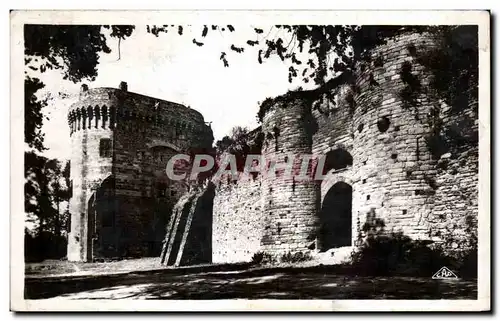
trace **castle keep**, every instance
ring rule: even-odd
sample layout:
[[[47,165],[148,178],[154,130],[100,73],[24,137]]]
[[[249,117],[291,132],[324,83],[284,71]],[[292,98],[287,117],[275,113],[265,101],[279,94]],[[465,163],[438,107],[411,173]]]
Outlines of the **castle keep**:
[[[178,199],[188,188],[184,183],[169,181],[165,171],[165,164],[172,155],[187,152],[192,149],[210,148],[213,140],[212,131],[205,123],[202,115],[196,111],[181,105],[128,92],[126,83],[121,83],[119,89],[107,88],[89,89],[83,85],[79,101],[70,108],[68,119],[71,132],[71,164],[72,196],[70,201],[71,227],[68,242],[68,259],[72,261],[89,261],[94,258],[159,255],[166,224],[173,206]]]
[[[260,150],[263,156],[287,162],[290,155],[326,155],[325,179],[298,181],[292,178],[256,176],[236,181],[215,181],[197,189],[189,189],[180,182],[169,181],[164,174],[165,165],[172,154],[193,149],[209,149],[212,144],[212,133],[199,113],[186,107],[127,92],[125,85],[120,90],[105,88],[84,90],[78,103],[71,108],[69,116],[72,142],[71,176],[73,181],[73,196],[70,206],[72,215],[68,259],[86,261],[99,256],[158,255],[168,264],[184,264],[202,262],[220,263],[249,261],[256,252],[264,252],[279,255],[290,252],[324,251],[333,248],[356,245],[363,234],[363,224],[377,219],[389,231],[399,231],[412,238],[441,242],[450,235],[459,239],[467,236],[469,226],[478,220],[478,120],[477,97],[468,98],[464,107],[457,111],[430,90],[433,75],[416,57],[437,48],[435,35],[423,33],[403,33],[370,50],[371,60],[359,64],[347,83],[341,78],[331,90],[335,103],[322,97],[313,99],[301,92],[291,92],[264,102],[261,127],[255,132],[261,141]],[[411,99],[413,104],[408,104],[405,88],[417,82],[420,89]]]

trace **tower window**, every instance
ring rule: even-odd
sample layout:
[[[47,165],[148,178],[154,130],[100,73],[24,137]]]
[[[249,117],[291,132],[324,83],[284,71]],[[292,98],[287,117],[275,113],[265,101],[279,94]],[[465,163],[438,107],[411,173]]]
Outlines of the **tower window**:
[[[105,138],[104,138],[100,140],[99,151],[100,156],[103,157],[110,157],[112,156],[111,145],[111,139]]]

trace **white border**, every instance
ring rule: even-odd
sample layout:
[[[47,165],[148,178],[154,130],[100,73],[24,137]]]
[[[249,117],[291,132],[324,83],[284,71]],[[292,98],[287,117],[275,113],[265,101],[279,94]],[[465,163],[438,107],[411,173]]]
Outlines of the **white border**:
[[[125,11],[15,11],[10,14],[11,22],[11,206],[11,298],[10,309],[17,311],[409,311],[474,311],[490,309],[490,91],[490,17],[487,11]],[[166,16],[171,24],[192,24],[199,23],[265,24],[397,24],[479,24],[479,107],[480,136],[479,141],[479,251],[478,300],[217,300],[192,302],[187,300],[69,300],[59,299],[37,300],[23,300],[24,275],[23,242],[24,216],[19,214],[24,213],[24,174],[23,165],[24,139],[23,96],[24,64],[22,27],[23,23],[76,24],[162,24]]]

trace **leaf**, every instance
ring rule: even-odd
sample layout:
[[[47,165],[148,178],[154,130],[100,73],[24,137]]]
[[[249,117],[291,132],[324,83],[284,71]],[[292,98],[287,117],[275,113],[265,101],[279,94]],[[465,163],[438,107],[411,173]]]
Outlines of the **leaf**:
[[[259,64],[262,64],[262,50],[259,50],[258,55],[258,60]]]
[[[293,63],[298,64],[296,65],[301,65],[302,63],[300,60],[296,59],[296,56],[294,52],[291,56],[292,62]]]
[[[309,59],[307,63],[308,64],[310,68],[314,69],[316,67],[312,59]]]
[[[263,30],[258,28],[254,28],[255,32],[258,34],[262,34],[263,32]]]
[[[204,43],[198,42],[193,38],[193,43],[200,47],[204,45]]]
[[[224,64],[224,67],[229,67],[229,66],[228,62],[226,58],[226,54],[225,52],[221,52],[220,60],[222,60]]]
[[[233,43],[230,48],[232,50],[238,53],[240,53],[244,52],[244,48],[240,47],[236,47]]]
[[[254,46],[260,43],[257,41],[248,40],[247,43],[247,44],[251,46]]]
[[[182,26],[178,26],[178,34],[181,35],[183,34],[183,27]]]
[[[206,37],[206,36],[208,32],[208,27],[205,25],[202,32],[202,37]]]
[[[299,40],[299,45],[298,46],[301,53],[303,52],[303,47],[304,41],[303,40]]]
[[[281,60],[284,61],[285,58],[283,54],[287,51],[286,50],[283,46],[283,42],[282,38],[278,38],[275,44],[276,46],[276,51]]]
[[[233,26],[231,25],[227,25],[228,28],[230,32],[233,32],[235,30]]]

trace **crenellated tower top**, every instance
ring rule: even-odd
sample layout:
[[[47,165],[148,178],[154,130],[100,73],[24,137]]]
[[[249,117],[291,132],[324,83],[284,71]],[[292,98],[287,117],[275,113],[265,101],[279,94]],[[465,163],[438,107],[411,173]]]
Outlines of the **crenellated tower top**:
[[[212,130],[206,124],[202,115],[195,110],[180,104],[150,97],[128,91],[128,86],[126,82],[121,82],[118,89],[105,87],[89,89],[87,85],[82,85],[79,96],[79,100],[70,107],[68,115],[68,123],[71,130],[71,134],[79,130],[102,129],[108,129],[112,130],[120,126],[126,126],[134,123],[146,126],[172,127],[182,131],[186,130],[198,132],[201,135],[207,135]]]

